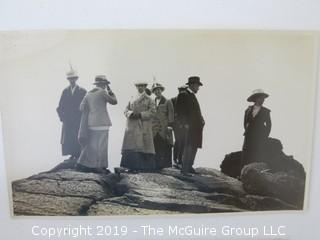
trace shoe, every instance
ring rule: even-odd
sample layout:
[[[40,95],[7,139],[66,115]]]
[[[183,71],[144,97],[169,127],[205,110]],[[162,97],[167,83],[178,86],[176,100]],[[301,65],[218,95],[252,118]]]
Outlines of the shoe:
[[[106,168],[102,168],[102,173],[107,175],[111,173],[111,171],[110,170]]]
[[[181,165],[180,165],[176,163],[174,165],[173,163],[173,168],[177,169],[181,169]]]
[[[108,169],[104,168],[92,168],[92,172],[94,173],[103,174],[107,174],[111,173]]]
[[[195,174],[197,173],[193,167],[190,169],[190,173]]]
[[[76,170],[81,172],[88,173],[92,172],[92,170],[91,169],[80,164],[76,164],[75,167]]]
[[[192,177],[192,174],[187,172],[181,171],[181,174],[184,176],[188,177]]]

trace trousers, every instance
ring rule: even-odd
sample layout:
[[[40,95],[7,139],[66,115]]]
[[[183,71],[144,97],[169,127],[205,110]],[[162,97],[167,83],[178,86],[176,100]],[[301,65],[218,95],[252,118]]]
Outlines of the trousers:
[[[193,145],[194,144],[189,144],[187,143],[184,147],[182,155],[182,167],[181,172],[187,173],[191,172],[192,167],[194,163],[195,158],[198,148]]]

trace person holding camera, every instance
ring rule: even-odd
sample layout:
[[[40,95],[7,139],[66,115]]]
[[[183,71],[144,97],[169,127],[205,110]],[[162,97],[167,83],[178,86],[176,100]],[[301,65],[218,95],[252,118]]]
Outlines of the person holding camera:
[[[111,173],[108,169],[108,145],[109,129],[112,124],[107,109],[107,103],[113,105],[117,105],[117,98],[110,88],[109,84],[110,84],[105,75],[97,75],[93,84],[97,86],[87,93],[80,105],[80,110],[82,111],[82,115],[78,138],[82,148],[80,156],[77,162],[77,169],[92,172]]]

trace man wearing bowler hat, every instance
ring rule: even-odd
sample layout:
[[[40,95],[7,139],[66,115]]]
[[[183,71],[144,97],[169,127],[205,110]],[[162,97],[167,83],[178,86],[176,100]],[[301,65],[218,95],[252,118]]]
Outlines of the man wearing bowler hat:
[[[204,125],[204,121],[198,101],[196,95],[202,85],[198,76],[193,76],[189,78],[187,83],[188,87],[186,91],[182,91],[178,96],[176,105],[177,117],[179,124],[181,124],[185,131],[185,142],[183,151],[182,156],[182,166],[181,173],[188,176],[195,172],[193,167],[194,161],[198,148],[202,148],[202,134]]]
[[[61,122],[62,122],[62,133],[61,137],[62,151],[62,156],[70,155],[70,160],[74,160],[78,158],[80,154],[80,145],[78,141],[78,132],[80,124],[81,114],[79,107],[81,102],[86,94],[86,90],[76,84],[79,77],[72,67],[66,75],[69,82],[69,86],[64,89],[61,96],[58,107],[56,109]]]

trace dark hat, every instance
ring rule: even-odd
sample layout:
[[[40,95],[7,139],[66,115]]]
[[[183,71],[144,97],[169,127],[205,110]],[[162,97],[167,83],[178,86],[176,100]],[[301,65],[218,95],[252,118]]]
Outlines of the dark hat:
[[[98,84],[110,84],[110,81],[108,81],[105,75],[97,75],[95,78],[95,82],[93,84],[97,85]]]
[[[257,89],[252,92],[252,93],[247,99],[248,102],[255,102],[256,98],[261,96],[265,98],[269,97],[267,96],[270,96],[261,89]]]
[[[200,77],[196,76],[192,76],[188,78],[188,83],[185,84],[187,85],[194,84],[195,83],[201,85],[199,86],[203,86],[203,85],[200,81]]]
[[[151,96],[152,93],[150,89],[148,87],[147,89],[146,87],[145,92],[148,96]]]

